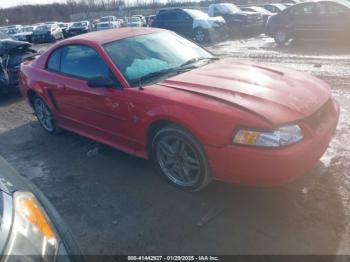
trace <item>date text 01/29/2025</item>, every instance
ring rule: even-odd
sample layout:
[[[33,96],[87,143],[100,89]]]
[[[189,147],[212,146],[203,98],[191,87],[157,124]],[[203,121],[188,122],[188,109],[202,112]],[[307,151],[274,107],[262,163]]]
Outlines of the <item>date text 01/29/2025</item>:
[[[158,256],[153,255],[149,256],[128,256],[127,259],[129,261],[220,261],[219,257],[215,256],[200,255],[196,256]]]

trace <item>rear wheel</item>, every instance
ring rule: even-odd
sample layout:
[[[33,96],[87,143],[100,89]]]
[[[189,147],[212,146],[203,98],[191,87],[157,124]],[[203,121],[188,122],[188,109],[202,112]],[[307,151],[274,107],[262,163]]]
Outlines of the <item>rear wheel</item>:
[[[51,134],[56,134],[60,132],[61,131],[60,127],[59,129],[56,124],[52,113],[42,98],[35,96],[32,101],[33,101],[33,105],[35,113],[36,116],[41,126],[42,126],[45,131]]]
[[[285,31],[287,30],[281,29],[276,32],[274,37],[275,41],[278,45],[285,45],[289,40],[290,39],[287,32]]]
[[[183,190],[196,191],[202,190],[210,183],[212,179],[208,162],[201,144],[188,132],[184,129],[176,125],[170,125],[160,130],[155,136],[152,143],[152,155],[154,163],[159,172],[173,185]]]

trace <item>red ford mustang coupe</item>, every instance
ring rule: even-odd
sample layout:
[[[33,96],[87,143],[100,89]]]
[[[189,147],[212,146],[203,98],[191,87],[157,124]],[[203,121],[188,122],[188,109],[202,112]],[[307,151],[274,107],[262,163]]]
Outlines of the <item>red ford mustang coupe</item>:
[[[63,129],[71,131],[137,156],[152,159],[160,173],[174,185],[182,189],[195,191],[205,188],[213,179],[255,186],[275,186],[287,183],[308,172],[318,161],[326,149],[335,131],[339,116],[339,107],[331,97],[328,85],[312,76],[289,70],[229,59],[219,59],[195,44],[169,31],[149,28],[125,28],[91,33],[72,38],[56,44],[35,60],[25,62],[21,67],[20,79],[21,91],[33,107],[40,124],[48,133],[55,134]]]

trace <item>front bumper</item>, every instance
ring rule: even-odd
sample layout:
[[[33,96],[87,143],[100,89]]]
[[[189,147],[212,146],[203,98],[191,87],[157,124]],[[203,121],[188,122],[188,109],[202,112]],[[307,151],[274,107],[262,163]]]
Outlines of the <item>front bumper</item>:
[[[244,146],[231,145],[221,148],[205,146],[205,148],[209,161],[212,173],[215,179],[235,183],[252,186],[277,186],[285,184],[294,180],[301,176],[306,175],[317,163],[327,148],[335,132],[339,117],[339,106],[331,99],[330,104],[331,109],[326,118],[321,122],[317,128],[313,129],[303,123],[301,125],[305,137],[298,143],[281,148],[260,148]]]

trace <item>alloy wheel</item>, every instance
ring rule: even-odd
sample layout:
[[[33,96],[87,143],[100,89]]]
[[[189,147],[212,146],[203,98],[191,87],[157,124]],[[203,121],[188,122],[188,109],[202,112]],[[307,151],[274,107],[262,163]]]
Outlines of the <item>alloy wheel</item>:
[[[52,114],[45,103],[44,103],[42,99],[38,98],[34,100],[34,109],[37,117],[40,123],[45,130],[51,133],[55,131],[56,127],[54,121],[53,115]]]
[[[173,135],[172,136],[168,135],[161,138],[159,142],[157,143],[156,148],[157,161],[164,174],[173,182],[178,185],[184,187],[190,187],[194,185],[199,181],[201,173],[201,166],[198,154],[196,152],[195,148],[189,143],[179,136]]]
[[[195,36],[195,40],[200,43],[203,43],[205,40],[205,32],[203,30],[199,29],[197,31],[196,29]]]

